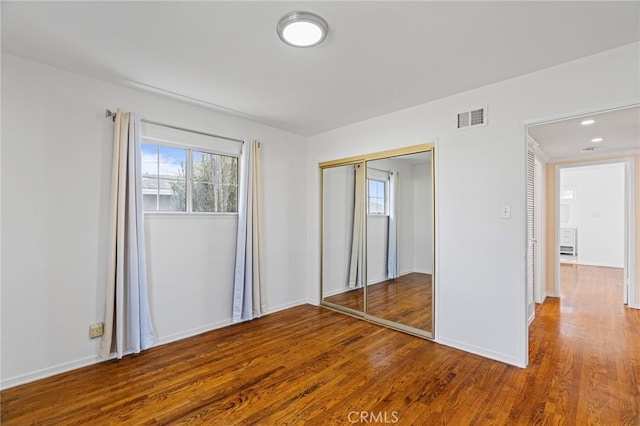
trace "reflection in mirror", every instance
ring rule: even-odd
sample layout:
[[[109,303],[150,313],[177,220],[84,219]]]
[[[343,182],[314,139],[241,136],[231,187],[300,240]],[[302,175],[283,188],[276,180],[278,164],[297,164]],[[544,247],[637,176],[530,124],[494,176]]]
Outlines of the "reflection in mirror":
[[[364,263],[363,244],[364,214],[364,163],[324,168],[322,172],[322,301],[363,313],[364,309],[363,267]]]
[[[366,197],[367,215],[366,231],[367,273],[367,314],[387,321],[429,332],[433,332],[433,289],[432,276],[433,272],[432,197],[432,151],[423,152],[367,161]]]

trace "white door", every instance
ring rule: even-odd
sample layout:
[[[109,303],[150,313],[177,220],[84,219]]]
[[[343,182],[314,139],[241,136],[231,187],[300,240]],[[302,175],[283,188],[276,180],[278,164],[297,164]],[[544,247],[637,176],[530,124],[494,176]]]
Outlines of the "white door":
[[[544,239],[543,232],[544,228],[543,217],[544,208],[543,193],[543,170],[542,163],[535,157],[534,180],[534,303],[543,303],[545,298],[545,291],[543,287],[544,265],[542,249],[544,246]]]
[[[533,151],[529,148],[527,154],[527,313],[529,324],[534,319],[535,313],[534,287],[535,281],[535,257],[536,252],[535,227],[535,156]]]

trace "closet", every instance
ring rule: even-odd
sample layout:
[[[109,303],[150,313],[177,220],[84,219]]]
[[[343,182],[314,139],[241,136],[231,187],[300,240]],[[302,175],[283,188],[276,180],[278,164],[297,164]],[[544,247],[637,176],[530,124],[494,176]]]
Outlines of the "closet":
[[[426,338],[434,338],[434,211],[434,146],[430,143],[415,146],[320,163],[321,201],[321,305],[382,325]]]

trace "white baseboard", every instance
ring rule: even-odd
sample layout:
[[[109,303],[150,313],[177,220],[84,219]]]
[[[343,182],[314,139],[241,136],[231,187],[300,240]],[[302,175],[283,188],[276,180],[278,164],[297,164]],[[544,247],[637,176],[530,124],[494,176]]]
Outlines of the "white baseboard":
[[[354,288],[344,288],[333,290],[324,294],[324,298],[333,296],[339,294],[345,293],[349,291],[358,289],[360,287],[356,287]]]
[[[92,356],[69,362],[31,372],[5,379],[0,382],[0,389],[4,390],[13,387],[35,381],[80,368],[106,361],[98,355],[94,355]]]
[[[575,262],[562,262],[561,260],[560,264],[563,265],[568,265],[589,266],[599,267],[616,268],[623,269],[624,265],[615,264],[610,264],[594,262],[577,261]]]
[[[522,368],[526,368],[528,362],[525,360],[524,364],[517,358],[497,352],[492,351],[485,348],[479,347],[455,340],[456,339],[451,339],[439,337],[435,339],[437,343],[484,357]]]
[[[283,304],[273,307],[267,308],[265,314],[266,315],[267,315],[284,310],[298,306],[302,305],[307,304],[307,300],[305,299],[301,299],[299,300]]]
[[[206,332],[225,327],[232,324],[231,318],[226,320],[220,321],[176,333],[171,334],[157,339],[156,340],[153,346],[154,347],[174,342],[198,335]]]
[[[108,359],[104,359],[97,354],[92,356],[46,368],[10,378],[0,381],[0,388],[5,389],[56,375],[105,361],[117,357],[113,353]],[[155,347],[174,342],[200,334],[209,331],[231,325],[231,320],[227,320],[214,323],[165,336],[156,339],[152,347]]]
[[[389,278],[386,276],[381,276],[383,277],[378,277],[374,279],[368,280],[368,285],[374,285],[388,280]]]
[[[0,382],[0,389],[6,389],[63,373],[98,363],[115,358],[115,354],[112,354],[108,359],[104,359],[98,355],[91,356],[77,360],[38,370],[28,373],[5,379]],[[213,323],[158,338],[152,347],[155,347],[171,343],[201,334],[210,331],[228,326],[232,324],[231,319],[226,320]],[[301,305],[306,304],[307,300],[298,300],[273,307],[267,308],[264,315],[268,315],[282,310]]]
[[[210,331],[218,329],[234,324],[230,318],[229,319],[213,323],[163,337],[157,340],[153,347],[174,342]],[[280,311],[293,307],[301,305],[306,303],[306,300],[299,300],[288,303],[266,308],[263,316],[265,316]]]
[[[398,276],[402,276],[407,275],[413,273],[419,273],[432,275],[432,271],[431,269],[427,269],[415,268],[416,269],[400,271]]]

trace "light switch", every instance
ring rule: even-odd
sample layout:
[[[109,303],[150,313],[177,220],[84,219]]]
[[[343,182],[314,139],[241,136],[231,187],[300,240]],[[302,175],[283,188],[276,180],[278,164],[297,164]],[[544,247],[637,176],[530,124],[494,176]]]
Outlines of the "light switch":
[[[502,208],[502,213],[501,217],[504,219],[510,219],[511,217],[511,206],[509,205],[503,205]]]

